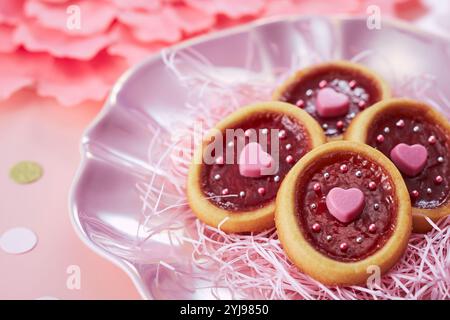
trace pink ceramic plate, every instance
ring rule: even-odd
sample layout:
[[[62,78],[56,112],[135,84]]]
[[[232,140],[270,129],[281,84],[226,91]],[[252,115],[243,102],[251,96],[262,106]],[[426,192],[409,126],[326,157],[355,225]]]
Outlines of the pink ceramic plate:
[[[189,264],[192,249],[188,241],[178,241],[187,238],[193,225],[185,225],[172,216],[174,228],[158,230],[158,226],[168,226],[167,216],[159,214],[150,219],[146,211],[148,192],[145,187],[151,179],[152,186],[160,191],[157,203],[170,210],[172,204],[185,205],[170,190],[169,182],[178,178],[177,173],[167,177],[171,165],[167,156],[168,146],[180,123],[185,123],[191,115],[188,108],[193,92],[189,80],[209,79],[232,87],[235,82],[258,82],[257,86],[274,85],[291,70],[317,62],[334,59],[346,59],[360,62],[382,74],[394,89],[429,102],[437,107],[449,104],[445,97],[450,97],[450,72],[449,61],[450,45],[448,40],[420,32],[396,22],[383,21],[381,30],[368,30],[365,19],[350,18],[293,17],[256,23],[187,42],[148,59],[123,75],[116,84],[102,112],[85,133],[82,142],[83,159],[72,189],[70,204],[75,227],[86,244],[123,268],[132,278],[144,298],[180,298],[193,299],[230,297],[228,290],[216,290],[216,296],[212,296],[208,277],[193,277]],[[429,90],[437,87],[441,90]]]

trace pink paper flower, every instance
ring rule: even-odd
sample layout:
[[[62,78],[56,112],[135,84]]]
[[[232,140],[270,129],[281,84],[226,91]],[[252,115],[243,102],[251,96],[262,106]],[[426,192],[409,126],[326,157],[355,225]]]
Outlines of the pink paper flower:
[[[0,52],[5,52],[9,53],[14,52],[17,47],[17,44],[13,42],[13,38],[12,35],[14,31],[14,28],[10,26],[6,25],[0,25],[0,39],[2,39],[0,42]]]
[[[156,42],[160,41],[164,42],[171,43],[181,40],[182,34],[180,28],[173,23],[169,23],[170,19],[170,14],[169,9],[165,8],[156,12],[125,11],[125,12],[119,13],[118,19],[119,21],[130,28],[133,36],[135,37],[137,41],[148,43],[149,42]],[[164,29],[160,27],[164,25]]]
[[[23,16],[22,8],[25,0],[18,0],[12,1],[4,0],[0,0],[0,24],[14,25],[19,23],[21,20]]]
[[[240,0],[215,0],[211,1],[199,0],[185,0],[186,4],[193,7],[206,12],[212,15],[222,14],[232,19],[240,18],[246,16],[255,16],[262,13],[264,6],[270,1],[260,0],[248,0],[244,1]]]
[[[38,94],[56,98],[62,105],[75,105],[85,100],[102,100],[120,74],[131,65],[166,46],[209,31],[229,27],[261,17],[284,14],[337,13],[364,13],[368,4],[381,2],[383,12],[391,12],[396,1],[379,0],[375,1],[359,0],[328,1],[324,0],[309,1],[303,0],[104,0],[0,0],[0,93],[0,99],[6,99],[15,92],[25,87],[33,86]],[[396,0],[403,3],[409,0]]]
[[[37,24],[46,28],[58,30],[64,33],[69,32],[73,34],[90,35],[98,33],[106,32],[115,19],[120,9],[111,5],[109,2],[101,0],[91,1],[87,0],[69,1],[59,1],[62,3],[52,3],[32,0],[26,2],[23,8],[25,15],[30,18],[34,18]],[[82,16],[82,27],[79,29],[67,29],[67,19],[68,18],[67,9],[70,4],[78,7]]]
[[[88,36],[73,35],[61,32],[55,29],[49,29],[41,26],[34,21],[24,21],[16,28],[13,37],[13,43],[23,46],[28,52],[46,52],[56,57],[62,58],[67,57],[79,60],[88,60],[94,58],[101,50],[115,42],[115,38],[113,33],[99,33]]]

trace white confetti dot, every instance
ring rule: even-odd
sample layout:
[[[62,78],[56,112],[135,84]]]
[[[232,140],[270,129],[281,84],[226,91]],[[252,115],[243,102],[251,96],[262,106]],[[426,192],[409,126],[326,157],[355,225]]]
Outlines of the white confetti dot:
[[[37,237],[35,233],[29,229],[21,227],[16,227],[18,228],[13,228],[7,231],[1,236],[0,241],[0,246],[6,253],[15,254],[20,254],[25,253],[31,250],[36,246],[37,242]]]
[[[35,299],[36,300],[60,300],[59,298],[51,296],[44,296],[40,297]]]

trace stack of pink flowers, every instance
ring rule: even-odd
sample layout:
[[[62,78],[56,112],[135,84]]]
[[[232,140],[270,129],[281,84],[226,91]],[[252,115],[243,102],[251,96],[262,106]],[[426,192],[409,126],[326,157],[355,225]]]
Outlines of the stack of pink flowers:
[[[116,0],[0,0],[0,100],[6,99],[16,92],[26,87],[32,87],[38,95],[53,97],[62,105],[68,106],[75,105],[87,100],[99,101],[104,99],[113,84],[121,73],[138,61],[164,47],[203,33],[247,22],[262,17],[286,14],[365,14],[368,4],[378,4],[385,15],[391,15],[397,2],[404,3],[408,1],[367,0],[317,1],[296,0]]]

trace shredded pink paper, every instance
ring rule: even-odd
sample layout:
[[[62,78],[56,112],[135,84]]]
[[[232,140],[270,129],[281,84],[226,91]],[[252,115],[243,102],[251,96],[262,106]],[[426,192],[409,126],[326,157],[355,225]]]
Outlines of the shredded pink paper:
[[[169,261],[160,261],[161,268],[176,275],[177,282],[182,283],[190,290],[207,290],[212,297],[221,298],[274,299],[450,299],[450,216],[433,225],[433,230],[425,234],[413,234],[404,255],[391,271],[380,278],[374,277],[364,286],[332,287],[323,285],[298,270],[289,260],[282,248],[274,229],[252,234],[228,234],[204,224],[195,218],[187,203],[185,191],[186,179],[194,144],[194,123],[202,123],[206,130],[229,113],[248,103],[269,98],[274,87],[293,70],[281,70],[278,74],[252,73],[244,69],[231,72],[214,66],[204,57],[191,49],[178,52],[165,52],[164,61],[181,83],[190,88],[191,96],[186,103],[187,119],[174,134],[165,134],[157,130],[153,132],[155,137],[149,145],[149,161],[152,168],[148,183],[138,186],[144,204],[142,228],[146,228],[144,242],[156,235],[169,232],[172,242],[188,244],[191,248],[189,256],[178,256]],[[434,84],[432,75],[423,75],[414,79],[395,82],[395,94],[427,101],[449,115],[450,105],[444,96],[438,100],[429,98],[429,89],[439,98],[439,87]],[[357,54],[352,60],[363,63],[365,57],[378,53],[370,51]],[[154,285],[162,291],[164,286],[157,278]],[[193,279],[201,280],[202,285],[192,284]],[[160,154],[158,158],[152,159],[151,154]],[[292,69],[300,66],[293,64]],[[367,271],[376,273],[376,269]],[[419,83],[421,90],[416,90]],[[159,223],[152,223],[159,219]]]

